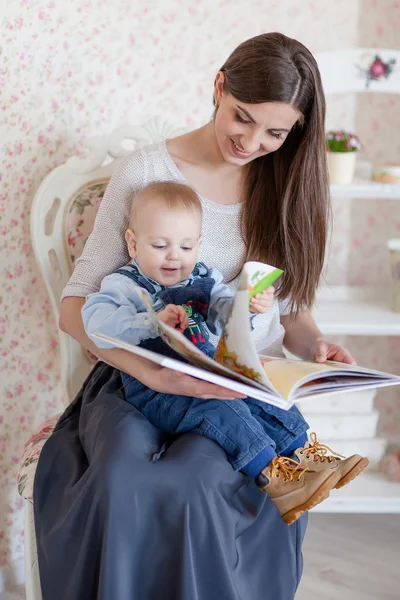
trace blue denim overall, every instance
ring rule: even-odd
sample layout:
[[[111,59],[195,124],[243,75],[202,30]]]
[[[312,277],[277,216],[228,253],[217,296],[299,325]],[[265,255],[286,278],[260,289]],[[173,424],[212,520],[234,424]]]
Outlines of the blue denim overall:
[[[308,425],[296,407],[285,411],[266,403],[250,398],[227,401],[216,399],[202,399],[193,397],[161,393],[148,388],[139,381],[123,372],[122,377],[127,401],[137,408],[154,426],[167,433],[178,434],[190,431],[214,440],[225,450],[228,460],[236,471],[241,470],[256,456],[267,447],[272,448],[277,455],[282,453],[307,431]],[[216,350],[209,340],[206,321],[211,291],[215,282],[211,277],[201,273],[197,274],[183,287],[165,287],[150,281],[133,267],[128,266],[118,271],[133,280],[159,301],[158,311],[167,304],[183,305],[189,317],[189,326],[183,334],[201,350],[212,357]],[[140,346],[174,358],[182,359],[159,338],[144,340]]]

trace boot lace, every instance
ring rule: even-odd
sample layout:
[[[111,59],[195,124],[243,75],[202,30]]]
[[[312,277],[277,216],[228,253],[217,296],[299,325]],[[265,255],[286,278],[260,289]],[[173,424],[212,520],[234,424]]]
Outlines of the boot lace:
[[[326,460],[330,462],[336,461],[338,459],[344,459],[344,456],[334,451],[328,446],[319,442],[316,433],[310,433],[310,438],[312,445],[308,448],[301,450],[300,453],[305,455],[307,459],[308,458],[312,458],[316,462],[320,460],[323,462]],[[330,453],[331,455],[327,454]]]
[[[309,470],[308,467],[301,467],[298,462],[294,460],[287,457],[278,456],[273,459],[270,465],[270,478],[274,477],[278,478],[282,475],[285,482],[292,482],[296,480],[300,481],[305,472]]]

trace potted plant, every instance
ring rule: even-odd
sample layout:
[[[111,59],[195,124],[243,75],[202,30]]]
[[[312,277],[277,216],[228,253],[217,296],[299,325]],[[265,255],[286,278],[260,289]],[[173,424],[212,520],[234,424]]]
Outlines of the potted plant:
[[[361,149],[361,145],[357,136],[351,133],[339,130],[340,131],[329,131],[326,135],[326,140],[328,163],[330,182],[338,184],[347,184],[352,182],[355,170],[356,156],[357,151]]]

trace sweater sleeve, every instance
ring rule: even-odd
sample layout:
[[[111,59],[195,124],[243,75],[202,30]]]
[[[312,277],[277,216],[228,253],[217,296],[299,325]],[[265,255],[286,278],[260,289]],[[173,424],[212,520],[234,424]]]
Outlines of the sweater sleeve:
[[[145,186],[147,178],[147,166],[143,150],[139,149],[126,157],[119,163],[111,178],[99,208],[95,221],[93,230],[86,243],[82,254],[76,262],[72,275],[60,299],[70,296],[84,297],[99,290],[102,279],[125,264],[129,261],[124,235],[129,223],[131,200],[134,193]]]

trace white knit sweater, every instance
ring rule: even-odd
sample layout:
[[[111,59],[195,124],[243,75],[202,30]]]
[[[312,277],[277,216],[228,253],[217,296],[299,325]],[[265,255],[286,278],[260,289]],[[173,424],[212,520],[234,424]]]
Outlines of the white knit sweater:
[[[99,289],[101,281],[104,277],[129,262],[124,235],[129,223],[131,198],[135,192],[156,181],[174,181],[188,183],[173,161],[164,142],[137,150],[123,159],[114,172],[101,203],[95,222],[93,231],[86,243],[82,256],[77,260],[74,271],[63,293],[62,298],[69,296],[85,297]],[[226,280],[232,277],[243,260],[245,249],[240,232],[241,204],[221,205],[200,197],[203,209],[203,242],[201,246],[199,260],[220,270]],[[282,345],[284,330],[280,323],[280,314],[287,314],[287,304],[275,301],[273,307],[257,319],[257,326],[253,333],[258,351],[274,356],[282,356]],[[235,281],[229,285],[235,288]]]

